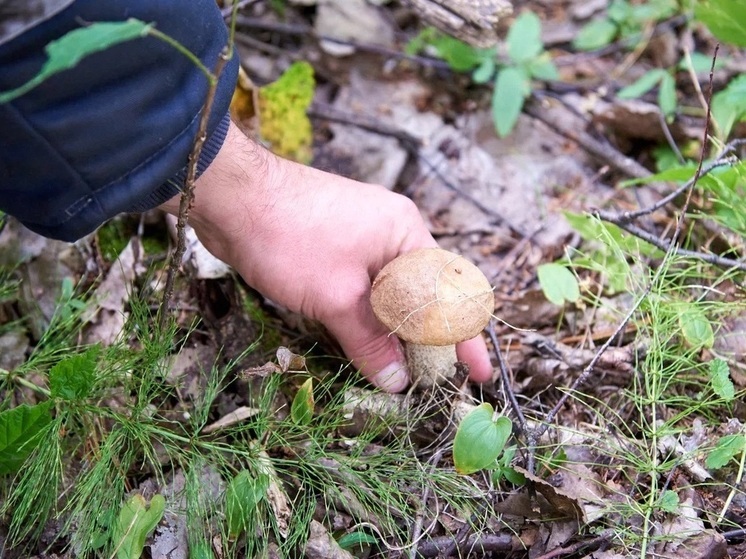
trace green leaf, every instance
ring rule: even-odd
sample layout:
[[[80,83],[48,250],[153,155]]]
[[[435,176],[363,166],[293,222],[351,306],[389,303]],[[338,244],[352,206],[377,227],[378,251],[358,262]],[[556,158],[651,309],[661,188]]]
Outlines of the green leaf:
[[[625,180],[620,183],[622,187],[626,187],[657,182],[684,182],[691,179],[696,172],[696,166],[691,164],[681,166],[677,166],[643,178]]]
[[[624,231],[615,225],[603,222],[591,216],[565,211],[563,215],[570,225],[587,241],[600,241],[605,244],[612,240],[614,245],[618,245],[619,250],[624,253],[635,253],[639,252],[648,256],[659,256],[663,253],[657,248]],[[616,270],[630,270],[623,256],[617,251],[608,253],[604,266]],[[606,272],[612,272],[609,268]]]
[[[514,21],[509,30],[506,39],[510,59],[519,64],[530,60],[538,56],[544,49],[541,37],[541,22],[538,16],[534,13],[530,11],[525,11]]]
[[[225,514],[230,537],[235,539],[242,532],[250,527],[252,519],[256,512],[256,507],[266,495],[270,480],[268,474],[261,474],[257,477],[252,476],[248,470],[242,470],[232,479],[225,493]]]
[[[724,42],[743,47],[746,46],[746,3],[742,0],[699,0],[694,9],[695,18],[705,24],[716,38]]]
[[[159,523],[165,510],[165,498],[159,494],[154,495],[149,505],[141,494],[135,494],[123,504],[113,531],[113,541],[118,559],[139,559],[142,555],[147,537]]]
[[[474,71],[472,75],[472,80],[478,84],[483,84],[488,82],[494,75],[496,68],[496,64],[494,58],[490,57],[483,60],[479,66]]]
[[[725,466],[732,459],[746,448],[746,437],[742,434],[734,434],[721,437],[715,447],[708,456],[705,463],[708,468],[713,469],[719,469]]]
[[[676,0],[649,0],[643,3],[631,5],[631,17],[637,22],[643,24],[660,20],[670,17],[675,14],[678,7]]]
[[[607,14],[610,20],[620,25],[627,24],[633,15],[633,8],[628,0],[612,0],[607,11]]]
[[[50,389],[52,397],[59,398],[70,401],[78,401],[89,397],[96,379],[96,364],[101,349],[100,345],[94,345],[82,354],[70,356],[57,363],[50,371],[49,376]]]
[[[572,272],[564,266],[556,263],[549,263],[538,266],[537,270],[538,280],[544,294],[549,301],[557,305],[561,306],[568,302],[576,302],[580,297],[578,281]]]
[[[674,491],[670,490],[665,490],[660,496],[657,503],[658,508],[665,512],[672,514],[677,513],[679,506],[679,498],[678,494]]]
[[[723,138],[728,138],[734,125],[738,122],[746,119],[746,74],[742,74],[731,81],[725,89],[713,95],[711,108],[713,117],[718,124],[722,134]]]
[[[701,310],[695,306],[691,306],[679,313],[679,323],[684,341],[691,347],[696,349],[705,348],[711,348],[714,343],[714,333],[710,322]]]
[[[497,458],[503,450],[512,432],[512,422],[506,417],[500,417],[495,420],[493,418],[493,407],[488,403],[483,403],[464,417],[457,430],[453,447],[453,456],[455,468],[458,473],[466,475],[494,465]]]
[[[23,404],[11,409],[0,412],[0,475],[5,475],[16,472],[39,443],[41,439],[39,435],[45,427],[51,423],[52,418],[50,413],[52,402],[48,401],[31,406]]]
[[[447,35],[439,35],[431,40],[432,45],[453,70],[460,72],[467,72],[479,66],[485,59],[494,59],[495,53],[493,49],[479,49]]]
[[[711,384],[714,392],[721,398],[729,402],[735,398],[735,388],[730,376],[730,370],[727,362],[719,357],[709,362],[709,372]]]
[[[530,92],[530,82],[524,70],[514,67],[506,67],[498,73],[492,100],[492,113],[497,132],[502,137],[507,136],[513,129],[521,112],[526,97]]]
[[[313,378],[308,378],[299,389],[295,396],[291,406],[291,417],[296,424],[301,425],[307,425],[311,422],[314,411]]]
[[[76,66],[83,58],[99,51],[104,50],[117,44],[145,36],[153,26],[132,18],[122,22],[104,22],[94,23],[68,33],[59,39],[48,44],[45,48],[47,60],[37,75],[27,82],[15,89],[0,94],[0,104],[8,102],[24,94],[34,88],[53,75]]]
[[[531,61],[528,65],[528,71],[531,76],[537,79],[547,81],[552,81],[559,80],[559,73],[554,63],[548,53],[545,53]]]
[[[663,78],[668,75],[666,71],[661,69],[655,69],[646,73],[633,83],[619,90],[616,96],[621,99],[630,99],[640,97],[658,85]]]
[[[506,480],[514,485],[519,486],[523,486],[526,482],[526,478],[524,474],[518,471],[511,467],[505,467],[500,470],[502,475]]]
[[[374,536],[363,531],[356,531],[343,535],[337,542],[342,549],[349,550],[359,547],[374,545],[378,544],[378,539]]]
[[[677,102],[676,85],[674,77],[670,73],[665,73],[661,80],[658,95],[658,104],[663,114],[669,122],[672,119],[676,111]]]
[[[572,42],[573,47],[578,50],[588,51],[598,49],[608,45],[613,41],[619,32],[619,28],[614,22],[605,18],[592,21],[582,27]]]

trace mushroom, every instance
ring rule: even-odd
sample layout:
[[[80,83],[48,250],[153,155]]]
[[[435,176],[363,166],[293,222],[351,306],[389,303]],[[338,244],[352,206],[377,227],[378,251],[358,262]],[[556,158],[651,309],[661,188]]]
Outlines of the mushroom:
[[[438,248],[425,248],[406,253],[390,262],[379,272],[372,285],[371,302],[375,315],[391,332],[405,342],[405,352],[413,383],[425,388],[444,383],[455,375],[456,352],[455,344],[476,337],[487,324],[494,309],[494,296],[489,281],[476,266],[457,254]]]

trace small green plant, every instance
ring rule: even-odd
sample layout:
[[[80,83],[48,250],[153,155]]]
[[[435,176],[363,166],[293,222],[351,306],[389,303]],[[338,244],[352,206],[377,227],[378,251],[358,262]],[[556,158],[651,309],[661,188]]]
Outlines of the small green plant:
[[[551,302],[559,306],[564,306],[565,303],[576,303],[580,298],[580,293],[578,281],[574,274],[564,265],[557,263],[548,263],[540,265],[537,269],[538,280],[545,297]]]
[[[695,6],[694,14],[696,19],[706,25],[713,34],[721,41],[738,46],[746,46],[746,4],[739,0],[698,0]]]
[[[594,50],[606,46],[618,39],[626,40],[631,44],[636,44],[643,27],[648,23],[662,20],[675,14],[678,9],[677,0],[654,0],[638,3],[633,3],[628,0],[612,0],[604,16],[593,20],[582,27],[573,42],[573,47],[579,50]]]
[[[114,528],[113,536],[117,559],[140,559],[144,549],[146,538],[155,528],[162,518],[165,508],[165,498],[161,495],[154,495],[149,503],[139,494],[135,494],[123,504]]]
[[[654,88],[658,86],[658,104],[666,119],[670,121],[676,112],[677,102],[676,83],[675,78],[671,71],[660,69],[653,69],[646,73],[633,83],[619,90],[616,96],[621,99],[629,99],[641,97]]]
[[[498,134],[502,137],[509,135],[515,126],[526,99],[531,93],[533,80],[549,81],[558,79],[558,72],[549,54],[545,49],[541,37],[541,23],[537,15],[532,12],[526,11],[519,16],[512,25],[506,37],[506,55],[504,60],[498,58],[497,49],[478,49],[453,38],[438,33],[432,30],[426,30],[410,44],[409,52],[415,52],[429,44],[454,70],[462,72],[472,72],[473,82],[483,84],[491,81],[495,84],[492,99],[492,116]]]
[[[512,465],[513,460],[517,451],[517,446],[512,446],[505,449],[501,456],[499,456],[496,465],[492,471],[492,483],[497,484],[504,480],[518,486],[525,484],[526,480],[525,475],[516,470]]]
[[[257,505],[265,498],[270,479],[268,475],[263,473],[256,476],[246,470],[242,470],[232,479],[225,493],[225,513],[229,536],[235,540],[243,531],[249,531],[256,526],[257,518]]]
[[[504,447],[512,433],[512,423],[509,418],[502,416],[497,416],[491,405],[487,403],[483,403],[468,413],[460,423],[457,430],[453,446],[453,457],[456,470],[459,474],[470,474],[486,468],[495,467],[497,458],[503,451]]]

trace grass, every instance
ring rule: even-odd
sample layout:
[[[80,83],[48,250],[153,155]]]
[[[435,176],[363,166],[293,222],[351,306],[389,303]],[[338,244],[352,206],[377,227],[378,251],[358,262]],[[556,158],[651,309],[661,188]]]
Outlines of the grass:
[[[575,254],[573,259],[580,273],[589,271],[601,282],[600,289],[590,289],[592,293],[604,293],[606,281],[619,286],[620,278],[606,276],[594,262],[616,262],[611,269],[627,271],[622,279],[624,291],[643,298],[633,320],[637,330],[635,371],[628,386],[610,397],[595,396],[592,389],[578,391],[572,395],[578,415],[592,418],[592,423],[572,428],[563,425],[557,426],[567,440],[581,441],[587,453],[570,461],[558,441],[540,450],[540,460],[547,473],[563,471],[569,476],[579,476],[573,465],[577,459],[594,474],[580,482],[591,488],[601,488],[608,496],[603,512],[593,514],[599,519],[590,525],[596,531],[613,529],[613,539],[628,556],[648,557],[657,552],[663,542],[670,540],[681,543],[682,533],[667,534],[665,529],[694,504],[684,503],[680,496],[690,487],[711,494],[722,494],[729,476],[726,471],[714,472],[715,478],[697,478],[723,427],[733,415],[738,393],[731,395],[716,384],[709,372],[709,364],[716,356],[713,348],[725,320],[743,315],[746,310],[740,274],[713,269],[696,260],[673,255],[651,254],[648,250],[632,251],[617,234],[598,224],[586,224],[581,231],[595,231],[597,242],[585,246],[591,252]],[[711,504],[695,511],[704,522],[698,531],[714,518],[723,521],[721,511]],[[586,305],[592,307],[603,305],[603,298],[589,295]],[[742,474],[740,469],[728,498],[741,491],[735,487]],[[727,530],[728,523],[718,526]]]
[[[276,542],[284,553],[296,553],[304,545],[308,524],[322,502],[330,516],[335,510],[351,516],[358,530],[376,539],[379,545],[406,546],[412,519],[421,513],[417,497],[426,491],[437,498],[444,511],[467,516],[484,506],[484,498],[469,479],[442,468],[433,469],[421,461],[406,433],[395,437],[391,418],[372,423],[352,440],[339,433],[346,422],[344,392],[357,378],[348,371],[316,376],[314,392],[317,405],[311,425],[297,425],[288,414],[288,404],[297,384],[291,374],[274,374],[258,382],[248,382],[247,402],[260,412],[246,421],[205,434],[202,429],[216,418],[216,403],[235,381],[237,365],[257,344],[225,365],[202,371],[203,389],[193,401],[180,401],[179,390],[167,382],[169,358],[196,332],[193,326],[179,328],[173,321],[160,331],[147,302],[133,298],[123,336],[114,344],[96,352],[91,383],[71,396],[50,390],[50,374],[58,365],[80,357],[86,348],[77,344],[84,305],[77,305],[57,314],[25,363],[3,377],[3,410],[19,402],[19,387],[33,387],[28,404],[52,399],[54,416],[33,442],[34,451],[14,477],[5,477],[2,489],[2,515],[10,526],[5,550],[28,554],[39,547],[39,538],[57,524],[59,530],[41,546],[50,550],[74,552],[79,557],[119,556],[122,546],[113,538],[115,522],[125,501],[144,480],[151,479],[156,492],[165,489],[177,475],[186,480],[180,494],[168,501],[167,510],[181,510],[186,518],[190,543],[207,558],[212,537],[219,535],[228,554],[264,554],[269,541]],[[278,524],[278,503],[264,493],[240,521],[240,534],[230,533],[224,494],[242,471],[255,480],[268,475],[289,504],[288,527]],[[397,418],[400,425],[421,417]],[[173,412],[174,402],[180,402],[181,415]],[[82,369],[66,380],[83,378]]]

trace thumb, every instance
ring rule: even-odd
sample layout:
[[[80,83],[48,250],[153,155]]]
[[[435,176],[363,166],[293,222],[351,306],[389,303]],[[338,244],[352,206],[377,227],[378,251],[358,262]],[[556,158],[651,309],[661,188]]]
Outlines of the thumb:
[[[377,319],[368,305],[363,305],[358,313],[353,312],[330,323],[327,327],[335,337],[347,356],[366,379],[374,385],[388,392],[401,392],[409,383],[409,375],[402,347],[398,339],[387,330]]]

